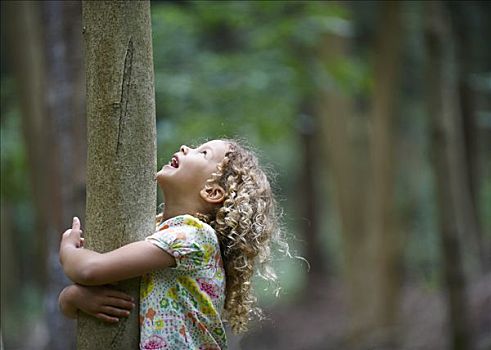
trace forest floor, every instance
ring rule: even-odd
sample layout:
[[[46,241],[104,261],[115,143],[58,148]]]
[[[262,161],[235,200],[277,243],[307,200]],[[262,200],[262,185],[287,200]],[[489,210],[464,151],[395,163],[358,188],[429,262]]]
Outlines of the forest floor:
[[[266,311],[270,318],[243,337],[230,336],[230,350],[269,350],[273,349],[292,350],[344,350],[349,348],[345,342],[348,326],[347,308],[341,284],[329,284],[324,288],[318,288],[319,292],[307,300],[303,300],[287,307],[277,307]],[[447,318],[445,297],[442,292],[420,286],[408,285],[403,288],[398,331],[399,336],[398,345],[384,346],[383,350],[444,350],[451,349]],[[472,334],[473,350],[491,350],[491,273],[469,284],[468,294],[469,298],[469,315]],[[380,346],[366,345],[358,349],[367,349],[380,350]]]
[[[280,304],[270,309],[265,309],[265,313],[270,318],[257,325],[243,337],[229,335],[229,350],[351,350],[346,341],[346,336],[349,325],[348,311],[342,284],[332,281],[325,286],[316,288],[316,293],[285,306]],[[398,328],[399,334],[398,345],[381,347],[366,345],[356,350],[451,350],[446,312],[445,294],[433,288],[409,284],[403,287]],[[468,296],[473,345],[469,350],[491,350],[491,273],[469,284]],[[16,345],[4,343],[6,349],[32,350],[44,347],[39,345],[45,343],[46,333],[43,323],[33,322],[34,327],[29,327],[29,333],[23,341]]]

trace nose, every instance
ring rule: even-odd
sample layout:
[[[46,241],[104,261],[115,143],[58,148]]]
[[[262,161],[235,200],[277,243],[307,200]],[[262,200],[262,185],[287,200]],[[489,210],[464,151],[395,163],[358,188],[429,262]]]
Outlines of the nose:
[[[189,147],[185,146],[187,145],[183,145],[180,147],[180,151],[185,155],[189,152]]]

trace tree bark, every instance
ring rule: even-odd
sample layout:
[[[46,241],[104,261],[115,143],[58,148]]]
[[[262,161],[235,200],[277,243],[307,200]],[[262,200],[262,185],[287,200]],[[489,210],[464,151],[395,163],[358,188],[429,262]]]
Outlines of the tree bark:
[[[462,125],[458,95],[456,62],[450,27],[450,20],[443,4],[435,1],[426,3],[426,22],[425,35],[428,57],[427,83],[428,89],[428,110],[432,121],[434,170],[436,179],[436,187],[438,208],[439,230],[443,261],[443,271],[446,288],[452,350],[471,349],[467,309],[466,286],[463,265],[461,247],[459,243],[459,237],[470,228],[464,225],[463,215],[470,200],[470,194],[467,190],[465,178],[465,165],[463,153]]]
[[[85,39],[88,133],[87,209],[85,230],[87,247],[100,252],[106,252],[133,241],[142,239],[154,230],[156,187],[153,180],[156,167],[156,137],[150,5],[148,1],[84,1],[83,6],[83,27]],[[79,315],[78,339],[78,349],[137,349],[139,342],[138,312],[134,311],[128,319],[123,319],[116,325],[107,325],[93,318]],[[139,296],[139,278],[119,283],[118,288],[130,294],[137,300]]]

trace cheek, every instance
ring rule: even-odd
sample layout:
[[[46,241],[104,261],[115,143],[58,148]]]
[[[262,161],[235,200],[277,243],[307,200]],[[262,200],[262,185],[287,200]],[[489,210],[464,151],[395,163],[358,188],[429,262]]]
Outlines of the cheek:
[[[164,185],[167,186],[171,186],[176,189],[179,188],[185,190],[195,190],[200,191],[204,186],[207,180],[211,178],[212,173],[216,171],[215,167],[209,166],[198,166],[194,165],[176,169],[165,165],[156,175],[156,179],[160,186]]]

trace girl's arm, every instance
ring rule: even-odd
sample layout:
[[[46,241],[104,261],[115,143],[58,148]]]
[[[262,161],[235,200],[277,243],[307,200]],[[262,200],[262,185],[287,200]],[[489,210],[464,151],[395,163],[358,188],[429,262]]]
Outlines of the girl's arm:
[[[73,295],[71,286],[69,286],[64,288],[60,294],[58,299],[59,305],[59,307],[63,314],[68,317],[73,319],[77,317],[78,311],[79,308],[75,306],[74,302],[77,298]]]
[[[166,252],[149,242],[145,241],[136,242],[129,244],[110,252],[102,254],[86,249],[82,248],[82,240],[80,236],[80,223],[77,217],[73,219],[72,229],[66,230],[63,235],[60,246],[60,261],[67,276],[76,283],[89,286],[98,285],[102,285],[139,276],[156,269],[168,267],[176,266],[175,258]]]
[[[76,318],[79,310],[89,315],[93,316],[106,322],[113,323],[118,322],[120,317],[128,317],[130,312],[135,306],[133,300],[129,295],[109,287],[88,287],[74,284],[64,288],[59,296],[59,306],[64,315],[70,318]]]

